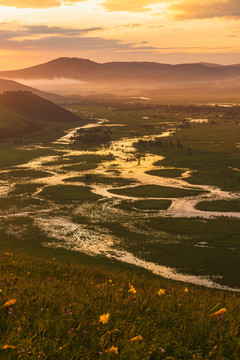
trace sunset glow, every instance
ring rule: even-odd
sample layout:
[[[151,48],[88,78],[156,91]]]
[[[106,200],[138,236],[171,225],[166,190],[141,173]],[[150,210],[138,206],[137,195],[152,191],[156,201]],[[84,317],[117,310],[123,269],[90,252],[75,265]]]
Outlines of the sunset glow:
[[[70,0],[66,1],[56,0],[0,0],[0,66],[1,70],[18,68],[28,66],[63,56],[73,56],[85,58],[100,62],[111,61],[151,61],[175,63],[204,61],[227,64],[240,62],[240,51],[239,40],[240,28],[239,24],[240,10],[239,0],[214,0],[197,2],[193,0],[139,0],[135,1],[117,0],[100,0],[84,1]]]

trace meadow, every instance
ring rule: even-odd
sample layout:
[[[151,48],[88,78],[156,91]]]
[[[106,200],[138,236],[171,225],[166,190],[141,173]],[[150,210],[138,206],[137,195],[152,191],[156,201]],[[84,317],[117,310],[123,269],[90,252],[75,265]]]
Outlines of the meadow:
[[[65,106],[80,116],[83,125],[105,120],[100,132],[110,134],[112,145],[96,145],[86,146],[86,142],[58,143],[50,142],[53,132],[23,137],[18,145],[13,141],[1,144],[0,177],[3,193],[0,203],[1,224],[0,233],[0,245],[2,249],[14,249],[44,256],[52,256],[78,264],[118,264],[119,251],[124,251],[152,264],[161,265],[175,269],[182,274],[210,278],[219,284],[239,287],[239,219],[233,214],[239,214],[239,151],[238,142],[239,136],[238,107],[229,108],[192,105],[188,106],[141,103],[136,101],[131,103],[103,104],[73,104]],[[208,186],[218,186],[224,192],[217,195]],[[207,119],[208,123],[191,122],[191,119]],[[54,134],[54,139],[60,138],[64,128]],[[220,199],[216,197],[225,195],[229,190],[229,198]],[[89,131],[90,135],[99,130],[97,126]],[[188,204],[192,204],[189,212],[184,212]],[[103,256],[99,258],[98,247]],[[189,171],[188,177],[182,176]],[[131,264],[125,264],[126,270]],[[125,126],[108,126],[116,124]]]
[[[0,358],[5,360],[20,359],[63,359],[76,360],[109,359],[158,360],[162,359],[183,360],[195,359],[199,360],[208,359],[235,360],[240,357],[239,332],[240,317],[239,313],[240,299],[238,293],[212,290],[183,283],[174,282],[132,269],[126,270],[94,265],[74,265],[67,261],[62,262],[53,257],[48,259],[17,252],[3,251],[1,255],[0,298]]]

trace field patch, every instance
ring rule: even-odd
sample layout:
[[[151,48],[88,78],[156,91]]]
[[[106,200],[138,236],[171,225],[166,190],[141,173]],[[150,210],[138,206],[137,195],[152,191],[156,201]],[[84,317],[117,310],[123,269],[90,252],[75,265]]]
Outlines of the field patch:
[[[206,201],[198,203],[195,207],[196,209],[206,211],[211,211],[230,212],[240,212],[240,200],[218,200],[214,201]]]
[[[136,201],[133,203],[133,207],[142,210],[166,210],[170,207],[172,202],[169,200],[138,200],[140,201]]]
[[[41,196],[43,196],[48,199],[51,200],[58,202],[84,201],[89,200],[96,200],[100,198],[101,197],[97,195],[93,193],[92,193],[90,188],[86,186],[59,185],[57,186],[49,186],[43,189],[40,195]]]
[[[146,174],[152,175],[155,176],[163,177],[174,178],[182,176],[180,175],[185,171],[178,169],[161,169],[157,170],[151,170],[146,172]]]
[[[141,186],[130,187],[132,188],[116,189],[111,189],[109,192],[120,195],[136,197],[153,197],[161,198],[159,197],[168,198],[173,198],[184,197],[197,196],[203,194],[203,191],[194,190],[190,190],[177,188],[160,186],[156,185],[139,185]]]
[[[34,179],[47,177],[52,176],[52,174],[47,172],[34,170],[11,170],[13,171],[5,172],[0,174],[0,180],[8,180],[12,178],[12,179],[25,178],[29,178]]]
[[[90,183],[99,184],[108,184],[125,185],[129,185],[133,182],[130,180],[118,177],[107,177],[99,175],[93,174],[87,174],[84,176],[80,176],[64,179],[65,182],[83,182],[87,184],[92,184]]]

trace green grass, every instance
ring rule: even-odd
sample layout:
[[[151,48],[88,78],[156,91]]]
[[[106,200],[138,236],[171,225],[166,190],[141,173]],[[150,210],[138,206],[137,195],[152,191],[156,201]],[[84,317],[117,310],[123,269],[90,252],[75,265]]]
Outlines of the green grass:
[[[34,179],[48,177],[53,175],[47,172],[32,170],[11,170],[13,171],[5,172],[0,174],[0,179],[3,180],[8,180],[12,178],[13,179],[29,178]]]
[[[29,210],[32,206],[36,205],[37,206],[42,205],[42,204],[41,200],[25,196],[26,197],[18,196],[7,196],[9,197],[4,197],[0,198],[0,211],[2,211],[6,212],[10,215],[12,211],[17,212],[25,210]]]
[[[76,123],[81,121],[77,116],[67,111],[63,108],[34,94],[25,92],[10,92],[6,93],[0,94],[0,135],[1,139],[15,138],[19,138],[35,134],[43,131],[57,128],[59,126],[63,125],[67,126],[75,122]]]
[[[0,358],[5,360],[20,359],[52,359],[61,360],[94,359],[151,360],[170,359],[174,360],[185,359],[216,359],[237,360],[240,355],[239,332],[240,314],[239,316],[240,299],[237,294],[206,289],[158,278],[148,275],[137,276],[134,273],[101,267],[75,266],[55,260],[42,259],[23,254],[12,253],[8,251],[1,254],[0,295],[0,336]],[[102,314],[109,314],[108,323],[99,322]],[[227,310],[223,315],[209,316],[223,308]],[[118,354],[114,355],[107,351],[112,347],[117,348]],[[13,305],[4,306],[8,300],[17,300]],[[134,287],[136,293],[129,292],[130,284]],[[158,289],[164,289],[165,294],[158,295]],[[141,334],[141,340],[130,341]],[[10,348],[4,349],[7,344]],[[188,292],[184,291],[187,286]]]
[[[181,175],[184,171],[179,169],[160,169],[158,170],[151,170],[146,172],[146,174],[152,175],[155,176],[163,177],[167,177],[171,178],[180,177]]]
[[[59,186],[50,186],[46,187],[41,191],[40,196],[61,203],[75,201],[79,201],[96,200],[100,198],[101,197],[97,195],[93,193],[92,193],[89,187],[85,186],[57,185]]]
[[[170,207],[172,202],[168,200],[141,200],[133,202],[133,207],[138,209],[145,210],[166,210]]]
[[[62,167],[63,170],[70,171],[83,171],[96,169],[99,166],[96,164],[92,164],[85,163],[81,164],[76,164]]]
[[[156,197],[173,198],[202,195],[203,191],[191,190],[181,189],[177,188],[160,186],[154,185],[139,185],[141,186],[130,187],[132,188],[118,189],[111,189],[110,192],[114,194],[116,194],[135,197]]]
[[[160,166],[169,166],[179,168],[188,168],[196,171],[192,175],[187,181],[192,184],[200,184],[217,186],[225,190],[236,191],[240,191],[240,174],[238,170],[240,150],[237,146],[240,134],[240,127],[233,120],[227,123],[218,120],[216,125],[207,124],[193,125],[189,128],[182,129],[169,138],[162,138],[162,146],[146,145],[136,145],[139,151],[144,152],[148,151],[158,155],[164,156],[163,160],[157,162],[155,165]]]
[[[240,212],[240,201],[238,200],[218,200],[214,201],[206,201],[198,203],[195,207],[197,208],[195,209],[206,211],[211,211],[230,212]]]
[[[110,177],[102,176],[94,174],[86,174],[86,176],[80,176],[64,179],[64,181],[69,182],[83,182],[87,184],[95,184],[93,183],[102,184],[113,184],[121,186],[122,185],[128,185],[132,183],[133,181],[126,179],[118,177]]]
[[[101,224],[105,228],[109,229],[110,233],[119,239],[119,248],[122,248],[138,257],[147,261],[177,269],[181,273],[212,277],[219,283],[235,287],[240,287],[239,277],[240,269],[240,242],[239,238],[240,226],[240,220],[231,218],[219,218],[206,220],[199,218],[174,218],[157,216],[140,216],[134,211],[131,202],[125,201],[116,206],[128,212],[118,220],[116,219],[109,219],[106,217],[105,223]]]
[[[19,184],[15,185],[14,189],[12,190],[10,194],[13,195],[31,195],[36,192],[40,185],[34,184],[29,183],[31,184],[26,183],[28,184]]]

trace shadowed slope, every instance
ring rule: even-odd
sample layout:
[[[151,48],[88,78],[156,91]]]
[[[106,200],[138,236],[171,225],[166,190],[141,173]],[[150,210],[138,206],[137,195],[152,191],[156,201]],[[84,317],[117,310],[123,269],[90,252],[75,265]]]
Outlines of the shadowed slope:
[[[42,91],[22,84],[18,82],[10,80],[2,79],[0,79],[0,93],[2,93],[6,91],[27,91],[42,97],[42,98],[55,102],[61,102],[63,99],[63,97],[59,95]]]
[[[8,92],[0,95],[0,139],[16,137],[33,134],[38,131],[46,130],[53,128],[69,123],[69,124],[80,121],[79,117],[51,102],[29,92]]]

